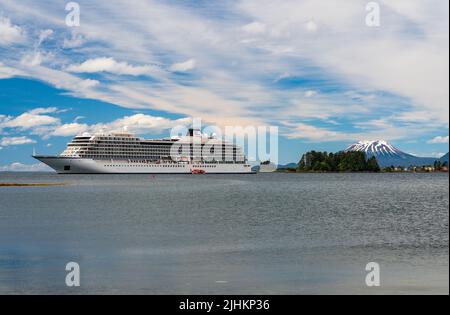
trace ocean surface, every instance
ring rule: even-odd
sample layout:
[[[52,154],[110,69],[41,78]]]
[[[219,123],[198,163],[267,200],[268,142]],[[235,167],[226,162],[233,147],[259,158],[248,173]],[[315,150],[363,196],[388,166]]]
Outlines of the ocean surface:
[[[50,173],[0,173],[0,183],[66,183],[66,186],[38,187],[0,187],[0,294],[294,294],[449,294],[449,174],[269,174],[247,175],[71,175],[67,176]],[[366,266],[370,261],[380,264],[381,287],[366,287]],[[81,287],[66,287],[67,262],[77,262],[81,269]]]

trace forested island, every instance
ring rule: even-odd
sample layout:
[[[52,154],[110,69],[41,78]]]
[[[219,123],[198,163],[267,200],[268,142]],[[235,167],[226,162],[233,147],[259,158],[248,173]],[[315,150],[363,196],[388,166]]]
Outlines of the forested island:
[[[280,172],[380,172],[381,170],[376,158],[374,157],[367,158],[365,152],[349,151],[342,151],[337,153],[325,152],[311,151],[304,154],[301,159],[297,164],[292,163],[284,167],[279,167],[277,171]]]
[[[353,152],[355,151],[332,153],[324,152],[310,151],[302,156],[297,168],[297,172],[380,172],[381,169],[375,157],[367,158],[364,152]]]

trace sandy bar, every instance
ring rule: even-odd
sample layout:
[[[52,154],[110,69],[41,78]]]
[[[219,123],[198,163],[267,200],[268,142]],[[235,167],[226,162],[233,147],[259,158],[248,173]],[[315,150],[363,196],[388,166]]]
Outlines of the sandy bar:
[[[68,185],[65,183],[0,183],[0,187],[40,187],[59,186],[63,186]]]

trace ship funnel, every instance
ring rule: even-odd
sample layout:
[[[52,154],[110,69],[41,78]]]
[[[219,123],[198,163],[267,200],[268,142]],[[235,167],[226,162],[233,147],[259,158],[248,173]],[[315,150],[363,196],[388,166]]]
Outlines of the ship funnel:
[[[187,136],[193,137],[196,136],[200,136],[202,135],[200,129],[198,129],[190,128],[187,134]]]

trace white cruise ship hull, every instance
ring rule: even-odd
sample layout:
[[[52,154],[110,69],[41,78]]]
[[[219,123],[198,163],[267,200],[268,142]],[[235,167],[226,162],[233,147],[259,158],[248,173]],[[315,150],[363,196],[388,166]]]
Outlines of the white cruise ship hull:
[[[119,160],[97,160],[82,158],[74,158],[43,156],[33,156],[38,160],[46,164],[60,174],[190,174],[194,171],[201,171],[207,174],[252,174],[251,166],[247,164],[230,164],[216,163],[212,164],[198,163],[162,163],[158,164],[154,163],[141,163]]]

